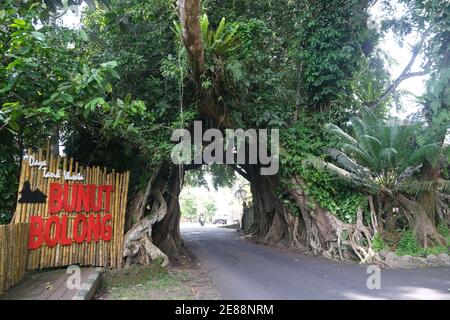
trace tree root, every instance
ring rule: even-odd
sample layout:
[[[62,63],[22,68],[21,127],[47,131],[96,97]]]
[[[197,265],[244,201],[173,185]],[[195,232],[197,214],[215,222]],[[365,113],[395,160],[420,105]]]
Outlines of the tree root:
[[[432,222],[425,209],[419,202],[412,200],[400,194],[398,194],[395,199],[403,210],[407,217],[410,222],[410,224],[414,226],[414,231],[418,240],[420,244],[423,248],[434,246],[442,246],[447,244],[447,240],[443,236],[439,234],[433,222]]]
[[[438,192],[436,201],[437,205],[437,212],[438,216],[442,223],[443,223],[448,227],[450,227],[450,208],[448,203],[450,200],[450,195],[443,193]]]
[[[284,217],[287,223],[288,227],[289,239],[289,246],[291,249],[298,248],[304,249],[304,247],[301,242],[299,234],[299,228],[300,220],[298,216],[295,216],[285,208],[283,206],[284,212]]]
[[[159,189],[157,189],[151,193],[154,196],[155,200],[152,207],[151,214],[143,218],[128,231],[125,235],[123,256],[126,261],[126,266],[130,266],[132,264],[140,264],[145,265],[153,262],[157,262],[161,264],[161,266],[166,267],[169,263],[169,257],[161,251],[158,247],[153,244],[152,237],[152,229],[154,224],[164,219],[167,213],[167,205],[162,193]],[[150,196],[150,192],[148,190],[146,195]],[[142,200],[146,203],[147,199]]]
[[[331,259],[349,260],[353,258],[352,254],[357,256],[361,263],[369,263],[373,261],[376,255],[372,248],[372,232],[363,223],[363,218],[362,209],[358,207],[357,220],[355,224],[344,223],[334,215],[322,208],[316,204],[307,206],[309,200],[303,191],[305,185],[302,179],[296,176],[292,181],[295,187],[291,192],[292,197],[299,207],[304,222],[306,227],[306,242],[304,246],[309,248],[315,254],[319,254]],[[377,222],[374,210],[371,210],[372,225],[376,228]],[[344,252],[343,247],[347,245],[352,251],[350,252]],[[316,209],[307,209],[312,207]]]

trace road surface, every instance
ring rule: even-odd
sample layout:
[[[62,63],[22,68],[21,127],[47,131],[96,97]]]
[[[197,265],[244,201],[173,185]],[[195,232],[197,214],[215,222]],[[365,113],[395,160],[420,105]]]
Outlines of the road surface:
[[[223,299],[408,299],[450,299],[450,268],[434,268],[411,270],[381,270],[381,276],[380,289],[367,289],[367,278],[372,275],[367,273],[367,266],[333,261],[323,258],[285,252],[242,239],[239,233],[233,230],[208,226],[203,227],[190,225],[181,228],[184,241],[190,250],[195,254],[203,268],[207,270],[210,277]]]

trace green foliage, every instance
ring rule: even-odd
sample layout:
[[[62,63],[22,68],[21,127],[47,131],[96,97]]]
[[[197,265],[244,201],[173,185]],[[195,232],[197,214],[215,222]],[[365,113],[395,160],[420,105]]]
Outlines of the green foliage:
[[[449,16],[450,8],[450,4],[448,1],[436,0],[423,1],[413,0],[400,0],[401,3],[405,5],[405,12],[397,19],[386,24],[393,29],[401,38],[409,34],[418,31],[422,33],[429,28],[431,32],[428,35],[424,50],[431,64],[430,68],[433,72],[439,72],[440,69],[449,67],[450,47],[450,20]],[[387,1],[384,5],[388,5]]]
[[[129,93],[145,102],[149,114],[153,117],[153,121],[169,126],[177,117],[179,113],[180,95],[179,80],[183,81],[188,73],[180,68],[187,68],[185,59],[180,66],[179,53],[180,48],[175,34],[171,31],[175,17],[173,8],[169,2],[164,0],[153,0],[144,2],[135,0],[128,0],[124,1],[111,1],[109,11],[99,9],[87,11],[83,16],[83,26],[89,38],[89,49],[86,54],[90,60],[101,63],[112,60],[118,62],[117,71],[122,77],[115,81],[113,96],[122,97]],[[188,110],[189,100],[185,102],[185,110]],[[184,77],[180,79],[180,74],[183,71]]]
[[[214,201],[210,200],[206,200],[203,204],[204,209],[205,209],[204,213],[205,217],[208,221],[212,221],[212,220],[214,216],[217,211],[217,207]]]
[[[398,245],[396,252],[399,255],[408,255],[415,256],[419,255],[420,249],[417,239],[413,231],[404,231],[401,236],[401,239]]]
[[[193,220],[197,219],[198,214],[198,210],[197,205],[194,198],[190,195],[181,198],[180,205],[181,215],[184,217],[193,221]]]
[[[304,105],[310,107],[328,105],[339,97],[350,93],[350,79],[359,69],[358,62],[364,57],[363,46],[372,41],[374,35],[367,28],[367,1],[356,0],[331,2],[324,0],[322,1],[298,1],[299,5],[294,26],[294,40],[290,53],[296,63],[300,68],[299,83]],[[370,49],[365,53],[370,55]]]
[[[184,87],[187,80],[187,61],[182,48],[171,29],[175,18],[175,12],[170,2],[165,0],[153,0],[144,2],[136,0],[110,1],[109,11],[98,8],[86,10],[82,17],[83,28],[89,39],[87,50],[83,53],[86,59],[92,62],[101,64],[110,61],[117,61],[116,72],[121,76],[112,82],[113,91],[108,93],[108,97],[125,106],[122,116],[118,121],[111,119],[116,126],[113,130],[106,130],[104,116],[94,116],[80,124],[72,123],[65,143],[67,153],[85,159],[89,159],[88,163],[102,165],[132,172],[129,197],[133,197],[139,188],[143,187],[155,168],[170,160],[170,153],[173,146],[170,141],[172,129],[188,127],[197,116],[190,94],[183,95]],[[127,109],[140,111],[125,117]],[[139,98],[142,103],[133,102],[132,98]],[[180,101],[183,105],[183,115],[180,111]],[[145,105],[145,110],[139,107]]]
[[[14,137],[11,133],[5,130],[0,132],[0,151],[0,193],[2,201],[0,201],[0,224],[5,224],[9,223],[15,209],[20,170],[19,162],[20,160],[16,155],[20,154],[18,146],[15,144]]]
[[[250,3],[243,1],[230,1],[226,3],[215,1],[203,1],[207,15],[202,17],[205,53],[206,72],[202,79],[203,87],[214,88],[215,96],[220,106],[226,110],[237,127],[280,127],[289,119],[289,113],[295,98],[294,94],[284,81],[287,74],[283,68],[289,65],[285,58],[285,54],[280,46],[280,42],[286,36],[276,34],[270,25],[279,26],[272,20],[268,19],[268,12],[263,10],[252,10],[256,7],[264,7],[269,10],[267,3]],[[287,23],[279,16],[272,16],[287,27]]]
[[[422,120],[426,120],[429,125],[427,130],[423,131],[418,138],[418,143],[424,145],[432,141],[438,141],[442,154],[448,153],[448,145],[444,143],[447,132],[450,125],[450,64],[449,66],[440,70],[439,73],[430,78],[427,83],[427,92],[422,96],[417,98],[418,102],[421,104],[422,108],[414,117]],[[436,164],[436,159],[427,159],[430,163]]]
[[[365,106],[369,106],[383,94],[386,88],[390,85],[391,79],[390,75],[387,69],[388,61],[387,54],[378,49],[377,49],[368,57],[360,61],[360,70],[354,75],[354,79],[350,83],[351,89],[355,97],[348,102],[356,110]],[[388,108],[395,103],[396,105],[400,105],[401,92],[394,92],[379,104],[375,111],[378,116],[385,116],[388,112]]]
[[[138,132],[134,122],[136,118],[151,122],[152,116],[146,116],[146,107],[143,101],[133,99],[129,92],[116,92],[114,82],[119,81],[118,62],[111,60],[96,61],[87,57],[89,38],[84,29],[74,30],[56,25],[47,25],[48,8],[39,1],[19,2],[6,1],[0,4],[0,54],[3,58],[0,64],[0,131],[7,130],[13,136],[0,142],[0,148],[8,148],[10,144],[17,147],[5,165],[11,173],[19,170],[19,160],[24,147],[41,147],[55,132],[66,140],[66,155],[74,156],[74,150],[82,152],[76,155],[78,159],[85,155],[86,164],[112,163],[111,158],[120,158],[121,154],[101,156],[96,152],[107,148],[109,142],[123,136],[144,138]],[[9,179],[17,179],[17,175],[10,175],[5,181],[1,181],[0,188],[12,188]],[[14,207],[12,200],[16,197],[7,195],[8,201],[3,202],[10,210],[3,209],[12,213]],[[85,146],[89,144],[93,147],[82,151],[78,146]],[[83,141],[76,140],[81,137],[88,139]],[[131,148],[135,154],[137,148]],[[112,167],[118,168],[120,164]]]
[[[234,170],[231,166],[216,164],[212,164],[214,165],[208,166],[208,170],[212,176],[212,181],[213,187],[217,190],[221,187],[229,187],[231,188],[234,184],[236,182],[237,178],[236,174]]]
[[[450,240],[450,228],[445,225],[444,223],[439,223],[437,227],[437,231],[444,237]]]
[[[206,173],[202,166],[202,168],[195,170],[190,170],[185,173],[184,182],[185,185],[191,187],[204,187],[209,190],[209,186],[207,181],[205,177]]]
[[[379,233],[376,233],[373,238],[372,241],[372,248],[375,252],[379,252],[380,251],[388,248],[388,247],[384,242],[383,238],[382,237]]]
[[[416,237],[413,231],[407,230],[402,233],[401,239],[397,247],[396,254],[401,256],[402,255],[420,256],[425,257],[428,255],[432,254],[436,255],[440,253],[450,253],[450,238],[448,238],[448,242],[447,246],[438,246],[426,248],[421,247],[418,242]]]
[[[358,208],[361,207],[365,208],[362,204],[364,201],[364,197],[360,194],[345,190],[341,192],[328,193],[323,189],[327,190],[322,186],[318,187],[314,185],[315,189],[310,186],[308,193],[312,199],[316,200],[319,205],[323,208],[334,214],[342,221],[349,223],[356,223],[356,216]]]
[[[84,31],[67,29],[62,27],[44,26],[37,30],[33,22],[33,17],[38,16],[44,9],[40,6],[36,6],[24,16],[18,16],[16,12],[8,10],[1,20],[5,27],[1,32],[2,44],[0,48],[0,54],[5,57],[0,66],[0,92],[2,96],[0,100],[0,121],[17,134],[20,130],[24,136],[34,140],[43,139],[55,126],[63,123],[71,117],[88,118],[94,113],[101,115],[105,120],[104,125],[114,130],[120,125],[124,125],[128,115],[141,114],[145,108],[142,102],[129,99],[112,101],[106,101],[105,96],[112,91],[111,81],[119,77],[115,69],[117,63],[113,61],[106,62],[96,67],[90,66],[85,60],[79,59],[80,51],[85,44],[86,40]]]
[[[328,147],[327,152],[336,164],[327,162],[315,157],[309,157],[308,162],[313,164],[315,168],[331,173],[345,183],[356,188],[360,188],[366,192],[373,194],[377,194],[381,192],[401,192],[416,193],[429,190],[435,182],[431,181],[420,181],[414,176],[419,170],[425,159],[434,159],[440,157],[440,150],[438,142],[432,141],[425,145],[416,144],[421,127],[417,125],[405,125],[393,122],[388,123],[377,117],[369,109],[361,109],[361,118],[355,116],[351,121],[353,137],[335,125],[327,125],[327,129],[339,139],[338,149]],[[440,183],[445,186],[448,182],[444,181]]]
[[[366,28],[367,5],[365,1],[350,1],[340,2],[318,1],[313,4],[305,0],[262,0],[254,3],[242,0],[228,1],[209,0],[202,3],[208,18],[202,18],[208,74],[203,80],[203,86],[214,87],[218,100],[229,113],[234,123],[239,127],[282,127],[293,124],[295,113],[301,109],[310,110],[324,106],[323,112],[333,105],[333,113],[342,119],[342,114],[350,112],[356,105],[351,98],[352,85],[357,73],[371,52],[363,48],[375,46],[376,35]],[[215,43],[214,34],[232,35],[236,44],[229,53],[213,54],[209,48]]]
[[[209,51],[217,57],[215,58],[224,57],[230,54],[237,49],[238,45],[237,37],[235,35],[238,29],[239,25],[237,24],[232,24],[226,23],[224,16],[221,20],[216,30],[211,30],[208,17],[205,13],[200,19],[200,25],[204,47],[205,51]]]
[[[202,186],[209,189],[208,183],[205,178],[207,176],[211,176],[212,180],[212,186],[216,191],[221,187],[232,187],[235,183],[237,179],[237,176],[234,170],[231,166],[218,164],[212,164],[203,166],[195,170],[189,170],[186,174],[185,181],[186,185],[193,187],[198,187]]]
[[[305,161],[309,155],[313,154],[321,156],[325,148],[336,144],[336,141],[322,129],[318,129],[323,121],[324,114],[318,115],[310,115],[305,113],[299,115],[299,119],[296,125],[286,130],[281,130],[281,171],[284,178],[283,183],[284,187],[277,192],[284,200],[285,205],[287,205],[294,214],[298,214],[298,208],[287,198],[283,196],[285,188],[290,188],[290,182],[289,178],[293,175],[299,175],[304,181],[307,188],[307,195],[319,205],[337,216],[343,221],[353,224],[356,220],[356,215],[358,207],[363,207],[364,198],[362,194],[347,189],[340,184],[332,175],[309,166],[305,165]]]

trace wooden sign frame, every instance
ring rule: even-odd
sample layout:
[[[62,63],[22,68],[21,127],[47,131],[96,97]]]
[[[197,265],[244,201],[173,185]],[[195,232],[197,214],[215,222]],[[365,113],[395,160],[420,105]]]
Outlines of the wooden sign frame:
[[[33,216],[39,216],[45,222],[53,216],[63,216],[67,220],[66,235],[73,234],[74,222],[79,214],[89,215],[93,212],[65,212],[49,213],[49,194],[51,187],[57,184],[66,185],[71,190],[76,186],[82,185],[85,189],[91,186],[110,186],[112,190],[107,199],[105,193],[101,194],[101,187],[95,196],[101,197],[103,202],[109,198],[109,210],[105,211],[105,205],[94,213],[103,219],[107,215],[112,219],[106,223],[110,226],[111,234],[108,241],[98,238],[80,243],[76,242],[57,243],[51,247],[44,242],[39,248],[29,248],[27,270],[33,270],[51,267],[58,267],[76,264],[83,266],[103,266],[113,268],[123,268],[123,248],[125,216],[130,172],[118,173],[113,170],[109,174],[106,168],[94,167],[82,167],[71,158],[64,158],[53,155],[50,151],[40,150],[35,154],[30,148],[22,162],[22,168],[20,177],[17,206],[12,222],[16,223],[31,222]],[[62,230],[57,223],[49,224],[49,234],[56,235],[56,229]],[[72,194],[70,190],[68,194],[70,199]],[[30,223],[30,230],[34,226]]]

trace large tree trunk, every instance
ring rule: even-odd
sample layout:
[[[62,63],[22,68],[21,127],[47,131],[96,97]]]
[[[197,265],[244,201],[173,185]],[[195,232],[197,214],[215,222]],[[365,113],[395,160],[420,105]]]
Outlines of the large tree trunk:
[[[177,0],[177,6],[180,23],[182,31],[182,40],[190,61],[193,72],[194,83],[197,90],[198,102],[198,108],[201,115],[205,116],[214,121],[217,126],[223,128],[232,128],[233,124],[229,118],[229,113],[217,104],[218,100],[215,93],[214,88],[205,88],[202,84],[202,77],[206,75],[207,71],[205,67],[205,56],[200,25],[200,21],[201,5],[200,0]]]
[[[425,208],[418,202],[410,199],[400,194],[396,194],[395,198],[405,213],[409,221],[410,225],[414,225],[414,231],[419,242],[423,247],[437,246],[442,245],[446,245],[447,241],[442,235],[440,235],[436,229],[435,224],[429,217],[429,211]]]
[[[439,194],[436,194],[436,198],[437,208],[436,207],[437,214],[439,218],[444,224],[445,225],[450,228],[450,203],[449,205],[450,199],[450,195],[441,193],[437,193]]]
[[[133,226],[141,220],[145,213],[149,201],[150,201],[155,180],[160,172],[160,166],[153,171],[153,172],[148,180],[146,188],[143,190],[138,191],[134,198],[130,200],[127,206],[127,213],[125,221],[125,231],[127,231]]]
[[[179,197],[181,190],[184,174],[184,170],[178,166],[176,167],[172,167],[173,173],[169,182],[170,187],[167,196],[168,202],[167,215],[160,221],[155,224],[154,229],[155,230],[153,239],[154,243],[172,259],[176,258],[180,255],[184,253],[183,244],[180,231],[180,215],[181,217],[179,202]]]
[[[425,192],[419,196],[418,201],[421,205],[426,211],[428,218],[433,225],[436,225],[437,201],[438,196],[439,192],[436,187],[432,187],[430,190]],[[438,167],[431,165],[427,160],[422,168],[422,172],[426,181],[430,181],[437,182],[440,176],[440,171]]]
[[[344,223],[335,216],[311,201],[305,194],[305,185],[302,179],[297,176],[292,177],[292,187],[288,193],[300,209],[300,216],[293,215],[275,193],[279,182],[276,176],[268,177],[259,175],[256,167],[246,169],[249,175],[253,199],[253,207],[255,214],[255,223],[248,233],[265,244],[274,245],[280,244],[294,248],[299,248],[317,255],[322,255],[329,258],[348,259],[358,258],[363,262],[370,262],[376,256],[371,246],[373,230],[377,230],[377,219],[375,209],[371,210],[372,227],[366,227],[363,223],[362,209],[358,209],[357,221],[354,225]],[[345,246],[349,250],[342,250]]]
[[[253,197],[254,219],[254,224],[250,230],[256,237],[261,238],[265,236],[269,230],[270,224],[273,218],[276,205],[275,204],[275,200],[272,193],[273,192],[270,188],[268,178],[259,175],[258,171],[259,169],[255,166],[248,166],[247,171],[248,172],[251,190]]]
[[[316,205],[312,205],[308,204],[309,200],[305,193],[305,185],[302,179],[295,175],[292,179],[292,189],[290,190],[291,196],[298,205],[305,228],[305,240],[304,247],[316,254],[321,254],[331,258],[335,257],[339,254],[342,258],[342,253],[337,250],[337,245],[341,239],[339,238],[344,225],[337,218],[330,214],[325,210]]]
[[[385,202],[384,206],[385,212],[386,222],[385,226],[386,232],[391,233],[397,232],[396,231],[396,218],[394,214],[393,206],[391,202]]]
[[[183,170],[171,164],[166,164],[153,173],[149,179],[146,188],[137,194],[128,207],[127,218],[127,224],[132,226],[125,235],[123,255],[126,261],[126,265],[137,264],[146,264],[157,262],[164,266],[168,265],[169,259],[179,255],[182,247],[182,242],[179,229],[179,220],[180,216],[179,203],[179,196],[183,174]]]

